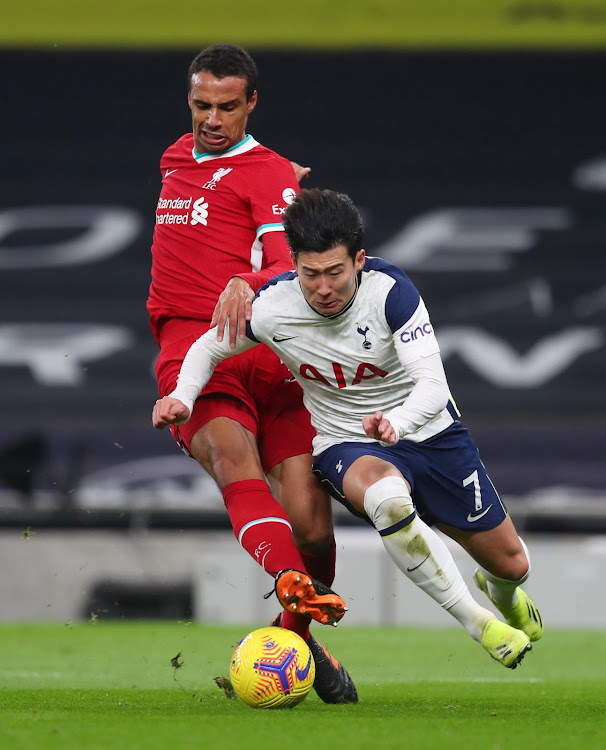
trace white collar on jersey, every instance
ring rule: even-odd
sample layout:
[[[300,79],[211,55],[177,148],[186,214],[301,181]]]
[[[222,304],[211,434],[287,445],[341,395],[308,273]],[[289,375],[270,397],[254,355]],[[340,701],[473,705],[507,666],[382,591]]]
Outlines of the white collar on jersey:
[[[192,155],[196,162],[201,163],[222,158],[227,158],[239,155],[251,150],[259,144],[251,134],[245,136],[243,140],[228,149],[224,152],[215,154],[211,153],[206,153],[200,154],[195,150],[195,146],[192,150]]]

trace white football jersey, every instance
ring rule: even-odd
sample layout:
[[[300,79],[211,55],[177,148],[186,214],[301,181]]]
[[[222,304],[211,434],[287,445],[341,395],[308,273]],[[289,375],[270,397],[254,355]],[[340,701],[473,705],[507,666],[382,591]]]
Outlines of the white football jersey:
[[[259,290],[254,300],[252,321],[247,325],[248,341],[238,342],[237,350],[229,350],[227,334],[221,344],[217,343],[214,329],[208,332],[192,346],[184,363],[177,388],[172,394],[190,405],[218,361],[260,342],[264,343],[277,353],[303,388],[304,400],[317,434],[313,444],[314,456],[336,443],[351,441],[371,442],[362,427],[362,418],[380,410],[388,412],[402,408],[416,384],[407,368],[414,370],[414,363],[439,353],[439,347],[424,303],[412,282],[400,269],[380,259],[368,257],[358,277],[358,288],[351,302],[344,310],[332,316],[324,316],[314,310],[303,297],[296,271],[277,276]],[[412,432],[400,431],[400,437],[418,442],[425,440],[446,428],[458,414],[449,392],[438,356],[446,405],[417,421]]]

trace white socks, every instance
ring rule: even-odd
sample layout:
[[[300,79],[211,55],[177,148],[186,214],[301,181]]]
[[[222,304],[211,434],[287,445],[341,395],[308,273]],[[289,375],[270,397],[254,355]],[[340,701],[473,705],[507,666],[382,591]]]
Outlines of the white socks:
[[[368,487],[364,499],[364,508],[380,535],[388,554],[400,570],[414,583],[457,619],[474,639],[480,643],[483,628],[487,621],[495,617],[492,613],[478,604],[471,595],[447,547],[439,536],[417,516],[407,485],[402,477],[388,476]]]
[[[528,549],[523,540],[519,538],[529,563],[528,569],[525,575],[520,579],[516,581],[500,578],[487,571],[483,568],[480,569],[486,580],[490,597],[498,609],[506,612],[514,606],[518,599],[517,588],[525,582],[530,574],[530,561]]]

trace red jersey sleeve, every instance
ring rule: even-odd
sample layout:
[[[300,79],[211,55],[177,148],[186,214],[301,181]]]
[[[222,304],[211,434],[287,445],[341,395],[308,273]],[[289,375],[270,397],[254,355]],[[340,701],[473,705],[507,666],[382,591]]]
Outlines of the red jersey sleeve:
[[[235,274],[248,282],[255,292],[274,276],[293,269],[290,253],[284,234],[282,216],[286,208],[301,190],[290,162],[272,151],[272,158],[267,160],[263,170],[258,170],[248,181],[249,190],[248,197],[252,217],[255,224],[260,251],[262,255],[260,270],[253,272]]]
[[[236,275],[249,283],[252,288],[255,292],[276,275],[293,270],[293,266],[288,246],[283,231],[278,231],[274,232],[266,232],[263,236],[263,257],[268,266],[257,272],[241,273]]]

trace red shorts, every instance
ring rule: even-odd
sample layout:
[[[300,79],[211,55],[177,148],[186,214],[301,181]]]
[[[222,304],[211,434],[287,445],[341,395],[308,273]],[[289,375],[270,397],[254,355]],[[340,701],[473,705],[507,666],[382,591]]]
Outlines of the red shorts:
[[[302,400],[302,390],[287,368],[269,348],[261,344],[241,354],[220,362],[207,385],[195,403],[191,417],[186,424],[170,428],[179,446],[189,453],[190,442],[194,435],[204,424],[217,417],[228,417],[236,421],[256,436],[262,466],[265,473],[282,460],[297,455],[311,453],[311,443],[315,433]],[[204,321],[184,320],[170,320],[161,329],[161,351],[156,364],[156,371],[160,395],[167,395],[175,388],[182,361],[193,342],[209,328]]]

